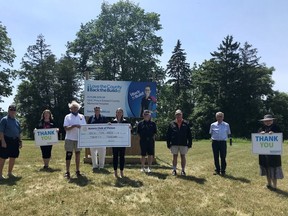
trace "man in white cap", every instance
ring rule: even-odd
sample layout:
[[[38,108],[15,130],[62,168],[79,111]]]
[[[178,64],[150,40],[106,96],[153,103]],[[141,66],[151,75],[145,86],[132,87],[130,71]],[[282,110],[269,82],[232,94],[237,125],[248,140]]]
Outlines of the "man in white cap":
[[[183,115],[181,110],[177,109],[179,110],[176,110],[175,115],[176,119],[174,121],[170,122],[167,132],[167,146],[170,150],[173,155],[173,168],[172,175],[177,175],[177,162],[178,154],[180,151],[181,159],[181,175],[185,176],[186,174],[185,170],[186,162],[186,155],[188,151],[188,149],[192,147],[192,136],[190,128],[189,123],[183,119]]]
[[[66,162],[66,169],[65,178],[70,179],[70,168],[71,160],[73,153],[73,149],[75,152],[76,174],[78,178],[79,177],[81,176],[79,168],[80,164],[80,153],[81,149],[77,147],[78,139],[78,135],[79,129],[81,126],[86,124],[85,116],[79,113],[80,105],[75,101],[70,102],[68,105],[70,109],[71,113],[66,115],[64,120],[64,124],[63,125],[66,132],[65,140]]]
[[[100,169],[103,168],[104,168],[106,152],[106,147],[92,147],[94,148],[90,148],[90,152],[92,163],[92,167],[94,173],[98,167]],[[101,114],[100,115],[101,110],[100,106],[95,106],[94,109],[95,115],[90,116],[90,117],[88,120],[88,124],[100,124],[107,123],[106,117]],[[99,157],[99,162],[98,164],[98,159],[97,154]]]

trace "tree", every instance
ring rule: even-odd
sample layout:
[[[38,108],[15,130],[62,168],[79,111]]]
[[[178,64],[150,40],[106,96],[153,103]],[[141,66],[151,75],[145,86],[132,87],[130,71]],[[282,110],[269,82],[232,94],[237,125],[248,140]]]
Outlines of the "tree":
[[[19,112],[24,119],[23,120],[24,129],[27,133],[28,138],[33,136],[33,130],[38,123],[42,112],[45,109],[50,109],[54,115],[57,124],[61,129],[64,117],[69,111],[67,104],[72,100],[77,98],[80,84],[79,79],[74,60],[67,55],[58,61],[55,56],[51,51],[46,43],[43,35],[39,35],[36,40],[36,44],[29,46],[22,60],[22,67],[18,74],[22,81],[19,85],[15,99],[18,106]]]
[[[242,49],[239,42],[234,42],[232,36],[226,36],[220,45],[217,52],[211,53],[212,58],[204,62],[200,65],[199,69],[193,72],[193,82],[195,94],[195,108],[192,116],[196,133],[200,137],[208,135],[209,124],[215,120],[215,112],[220,111],[225,112],[225,118],[230,124],[234,136],[239,137],[249,137],[251,133],[257,129],[258,120],[262,115],[264,107],[264,99],[268,97],[272,92],[273,79],[271,78],[274,68],[267,68],[264,64],[260,64],[257,55],[257,49],[252,48],[252,45],[245,43]],[[205,131],[201,130],[202,127]]]
[[[276,119],[277,120],[275,120],[282,130],[283,132],[283,138],[286,139],[288,138],[288,133],[286,132],[286,128],[288,128],[288,96],[286,93],[277,91],[274,91],[273,94],[270,95],[265,102],[265,108],[263,111],[262,116],[268,113],[273,114]]]
[[[191,96],[191,88],[192,86],[190,65],[186,61],[186,54],[182,48],[181,47],[181,43],[179,39],[172,53],[172,55],[168,63],[167,67],[166,72],[169,77],[167,84],[173,85],[172,86],[172,92],[174,96],[174,98],[173,98],[176,103],[173,109],[177,108],[182,109],[182,110],[185,114],[190,115],[192,111]]]
[[[27,52],[22,59],[21,65],[21,69],[18,73],[19,76],[23,81],[19,84],[17,93],[15,98],[17,102],[19,111],[25,119],[25,124],[27,127],[29,137],[32,137],[32,132],[35,127],[39,121],[41,112],[47,108],[51,109],[54,104],[52,98],[53,100],[53,92],[52,87],[55,82],[55,78],[54,73],[56,65],[56,57],[54,56],[46,43],[43,35],[39,35],[36,40],[36,44],[28,47]]]
[[[10,77],[14,78],[13,74],[10,68],[5,67],[5,65],[12,67],[12,64],[15,58],[14,49],[12,48],[12,44],[11,40],[8,36],[7,33],[6,28],[0,21],[0,102],[3,102],[1,97],[7,97],[11,95],[12,93],[12,89]],[[4,68],[3,66],[4,63]]]
[[[155,32],[161,29],[159,22],[159,15],[155,13],[147,13],[137,5],[134,4],[129,1],[120,1],[112,5],[105,2],[102,5],[102,10],[98,18],[91,21],[81,26],[80,31],[76,34],[77,38],[72,42],[68,42],[68,52],[74,54],[77,58],[79,67],[82,72],[86,70],[91,71],[91,77],[98,80],[104,79],[107,80],[121,80],[144,81],[151,81],[156,76],[155,74],[158,70],[157,63],[159,62],[157,56],[162,54],[162,41],[161,37],[156,36]]]

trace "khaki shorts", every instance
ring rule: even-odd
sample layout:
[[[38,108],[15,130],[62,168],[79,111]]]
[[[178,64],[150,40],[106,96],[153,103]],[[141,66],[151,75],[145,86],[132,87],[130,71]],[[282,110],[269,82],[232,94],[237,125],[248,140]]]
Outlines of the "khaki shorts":
[[[72,151],[78,152],[82,150],[81,148],[77,148],[77,145],[78,141],[70,140],[65,140],[65,147],[64,145],[65,151],[70,152],[74,152]]]
[[[171,146],[170,149],[171,153],[175,155],[179,155],[178,154],[179,151],[181,155],[183,155],[187,154],[188,150],[188,147],[186,146],[179,146],[173,145],[175,146]]]

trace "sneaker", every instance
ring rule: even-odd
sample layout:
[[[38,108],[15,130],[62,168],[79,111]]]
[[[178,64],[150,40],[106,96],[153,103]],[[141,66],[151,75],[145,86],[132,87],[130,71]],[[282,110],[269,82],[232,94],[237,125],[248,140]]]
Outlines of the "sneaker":
[[[186,176],[186,174],[184,170],[182,170],[181,173],[182,176]]]
[[[70,172],[66,172],[64,175],[64,176],[66,179],[70,179]]]
[[[212,174],[215,175],[220,175],[220,172],[218,171],[216,171]]]
[[[2,174],[0,177],[0,180],[5,180],[6,179]]]
[[[145,169],[143,168],[140,169],[141,172],[145,172]]]
[[[8,178],[16,178],[16,176],[12,173],[8,173],[7,177],[8,175]]]
[[[81,175],[80,171],[76,171],[76,174],[77,178],[82,177],[82,173]]]
[[[147,173],[151,173],[151,170],[148,166],[147,171]]]
[[[173,170],[172,173],[173,176],[176,176],[177,174],[176,170]]]

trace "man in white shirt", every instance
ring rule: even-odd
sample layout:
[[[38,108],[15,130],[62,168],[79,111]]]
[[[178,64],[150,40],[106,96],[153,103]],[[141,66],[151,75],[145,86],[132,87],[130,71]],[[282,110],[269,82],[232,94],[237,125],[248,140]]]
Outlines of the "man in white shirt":
[[[216,119],[217,121],[211,124],[209,133],[211,134],[212,144],[213,156],[214,154],[215,175],[220,174],[225,175],[226,169],[227,163],[226,165],[227,145],[226,139],[231,135],[230,127],[229,124],[223,121],[224,117],[224,113],[220,112],[216,112]],[[219,160],[219,156],[220,154],[221,162],[221,166],[220,168]]]
[[[80,153],[81,149],[77,148],[78,138],[78,132],[81,125],[85,125],[86,121],[84,115],[83,115],[79,113],[80,105],[75,100],[68,104],[68,105],[70,109],[71,113],[66,115],[64,119],[64,125],[63,125],[66,132],[65,140],[66,162],[66,169],[65,178],[70,179],[70,168],[71,160],[73,153],[73,149],[75,152],[76,174],[78,178],[79,177],[81,176],[79,168],[80,162]]]

